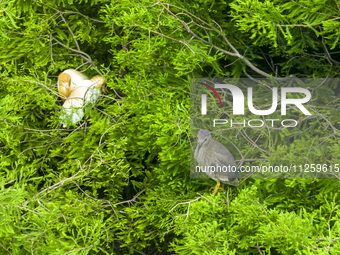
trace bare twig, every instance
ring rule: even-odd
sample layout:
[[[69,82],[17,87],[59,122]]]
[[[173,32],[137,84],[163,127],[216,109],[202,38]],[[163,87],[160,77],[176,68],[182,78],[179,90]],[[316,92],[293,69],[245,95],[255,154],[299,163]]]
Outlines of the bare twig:
[[[255,247],[257,251],[258,251],[260,255],[263,255],[262,251],[260,249],[259,242],[257,242]]]
[[[196,193],[200,196],[192,200],[186,202],[182,202],[178,203],[173,207],[172,207],[168,213],[171,213],[177,206],[181,205],[188,204],[187,212],[182,216],[186,216],[185,220],[184,220],[183,224],[185,223],[189,216],[191,203],[195,202],[201,199],[202,198],[206,199],[208,201],[218,207],[221,207],[217,205],[204,196],[199,193]]]
[[[177,20],[189,34],[190,34],[196,39],[204,43],[205,44],[210,45],[215,49],[229,56],[235,57],[239,59],[243,62],[254,71],[259,74],[265,77],[269,78],[273,78],[271,75],[263,71],[258,68],[248,60],[246,59],[244,55],[240,54],[234,46],[230,42],[221,29],[222,28],[218,29],[210,25],[189,12],[178,7],[173,5],[162,3],[161,1],[157,0],[158,5],[162,6],[164,10]],[[208,41],[199,36],[190,28],[188,23],[178,17],[178,14],[174,14],[170,9],[170,6],[185,12],[189,16],[193,17],[198,20],[210,29],[219,34],[232,50],[232,52],[221,48],[212,43],[208,39]],[[275,80],[282,80],[285,78],[280,78],[276,77]],[[161,33],[155,32],[163,36],[169,38]],[[217,24],[214,20],[215,24]]]
[[[1,244],[0,245],[4,250],[8,252],[8,254],[12,254],[10,251]]]

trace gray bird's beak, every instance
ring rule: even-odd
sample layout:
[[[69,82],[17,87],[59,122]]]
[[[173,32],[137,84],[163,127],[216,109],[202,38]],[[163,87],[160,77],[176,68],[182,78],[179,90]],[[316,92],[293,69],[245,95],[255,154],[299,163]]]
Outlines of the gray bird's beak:
[[[197,153],[198,152],[202,145],[204,141],[198,141],[197,147],[196,151],[197,149]]]

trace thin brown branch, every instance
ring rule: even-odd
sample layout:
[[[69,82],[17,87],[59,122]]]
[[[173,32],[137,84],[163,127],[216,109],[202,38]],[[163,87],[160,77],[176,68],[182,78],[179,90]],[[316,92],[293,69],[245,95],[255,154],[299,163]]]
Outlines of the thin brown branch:
[[[209,28],[219,34],[232,50],[233,52],[228,51],[219,47],[200,37],[194,32],[192,31],[187,23],[178,17],[178,15],[173,13],[170,9],[170,5],[168,4],[163,3],[158,0],[157,1],[157,3],[162,6],[164,10],[165,10],[181,24],[185,30],[195,38],[205,44],[210,45],[215,49],[229,56],[238,58],[254,71],[259,74],[265,77],[269,78],[273,78],[272,75],[265,72],[258,68],[248,60],[247,60],[245,56],[239,53],[237,50],[230,42],[221,30],[216,28],[203,21],[189,12],[185,11],[186,13],[187,14],[198,19],[200,22],[204,22],[204,24],[208,26],[208,28]],[[167,37],[167,36],[161,33],[154,31],[152,31],[158,34],[173,40],[177,40],[176,39]],[[177,7],[178,6],[171,5],[171,7],[181,10],[183,10],[181,8]],[[282,80],[285,78],[281,78],[275,77],[276,80]],[[187,47],[189,47],[190,48],[188,44]]]
[[[257,242],[255,247],[257,251],[258,251],[260,255],[263,255],[262,251],[260,249],[259,242]]]

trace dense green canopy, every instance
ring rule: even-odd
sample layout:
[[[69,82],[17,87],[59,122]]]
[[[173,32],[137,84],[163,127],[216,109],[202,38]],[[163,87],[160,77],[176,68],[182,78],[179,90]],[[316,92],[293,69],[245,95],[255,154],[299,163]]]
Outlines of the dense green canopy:
[[[216,183],[211,179],[190,179],[190,152],[196,147],[195,132],[190,133],[190,79],[200,77],[259,77],[340,78],[340,3],[336,0],[323,1],[295,0],[287,1],[235,0],[151,1],[123,0],[119,1],[97,0],[92,1],[54,0],[1,0],[0,6],[0,254],[315,254],[340,254],[339,176],[329,179],[246,179],[229,195],[230,205],[226,205],[226,193],[220,193],[214,198],[208,189]],[[312,87],[313,100],[309,107],[314,111],[311,118],[299,117],[299,128],[276,130],[243,128],[232,129],[228,138],[241,150],[231,150],[238,163],[242,157],[272,164],[340,164],[340,84]],[[108,92],[101,97],[94,106],[87,107],[85,116],[80,124],[66,129],[61,127],[59,118],[63,102],[58,95],[57,78],[59,73],[68,68],[77,68],[90,77],[99,74],[106,76]]]

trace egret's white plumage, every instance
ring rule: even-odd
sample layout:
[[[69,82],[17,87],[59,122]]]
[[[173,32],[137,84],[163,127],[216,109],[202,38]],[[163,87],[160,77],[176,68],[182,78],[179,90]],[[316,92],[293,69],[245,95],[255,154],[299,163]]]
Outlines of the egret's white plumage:
[[[68,69],[64,71],[58,76],[58,92],[65,97],[63,97],[63,101],[65,98],[69,97],[72,91],[80,85],[83,81],[88,79],[87,77],[80,72],[73,69]]]
[[[66,100],[63,105],[63,110],[60,118],[64,128],[66,127],[68,122],[74,124],[78,122],[83,118],[84,112],[84,107],[88,104],[94,104],[99,97],[101,93],[101,88],[105,83],[106,79],[100,76],[96,76],[89,80],[82,80],[78,79],[75,83],[73,87],[71,87],[71,92]]]
[[[85,104],[89,103],[94,104],[97,100],[101,94],[102,90],[102,86],[105,84],[106,80],[104,77],[97,75],[98,76],[94,76],[91,80],[92,84],[90,84],[90,86],[85,96]]]

